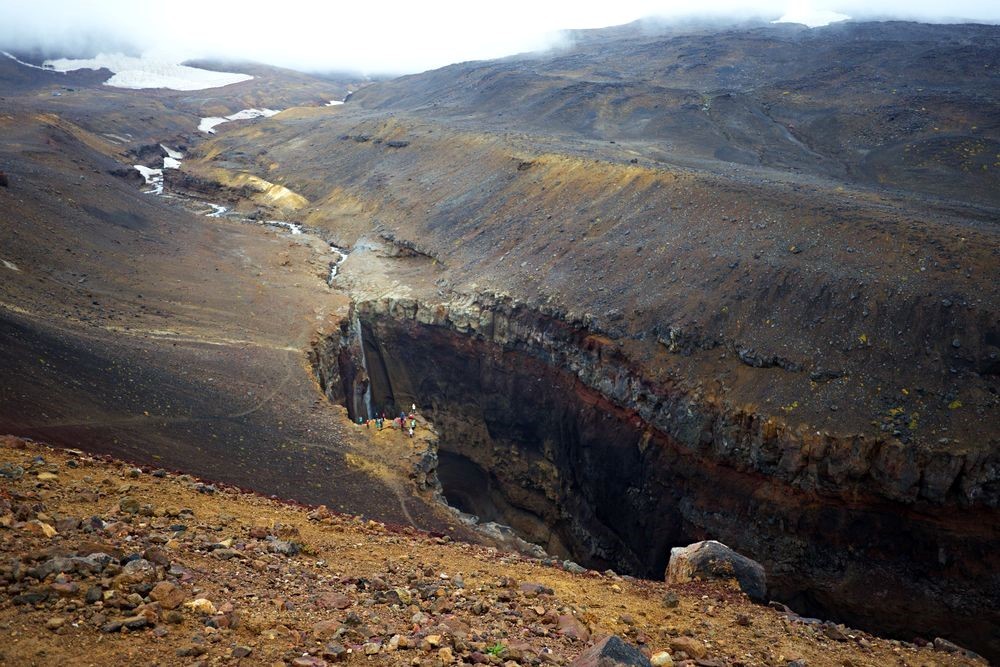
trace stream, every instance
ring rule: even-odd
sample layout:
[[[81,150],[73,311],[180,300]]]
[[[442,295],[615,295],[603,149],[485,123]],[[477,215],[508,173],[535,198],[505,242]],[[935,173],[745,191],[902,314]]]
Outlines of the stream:
[[[302,235],[308,231],[299,223],[278,220],[268,220],[260,221],[235,214],[230,207],[206,201],[181,193],[165,191],[164,176],[164,169],[181,169],[183,154],[179,151],[170,148],[163,144],[159,144],[166,154],[163,158],[161,168],[154,168],[140,164],[132,165],[142,176],[146,185],[150,186],[145,193],[167,198],[180,200],[190,209],[194,206],[209,206],[208,210],[194,211],[209,218],[224,218],[247,224],[252,224],[287,230],[291,235]],[[324,239],[335,259],[330,262],[330,269],[326,283],[332,286],[341,265],[348,257],[350,250],[342,248]],[[307,232],[320,238],[321,236],[312,229]],[[249,118],[257,116],[243,116]]]

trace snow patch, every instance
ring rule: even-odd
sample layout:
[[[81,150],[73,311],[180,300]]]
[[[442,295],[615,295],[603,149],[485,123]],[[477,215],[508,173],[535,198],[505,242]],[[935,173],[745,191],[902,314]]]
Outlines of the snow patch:
[[[805,25],[810,28],[822,27],[837,22],[849,20],[850,16],[829,10],[816,9],[807,1],[798,0],[790,3],[784,15],[771,23],[793,23]]]
[[[214,134],[214,127],[220,124],[227,122],[227,119],[222,117],[202,117],[197,129],[202,132],[210,134]]]
[[[208,217],[214,218],[218,218],[225,214],[229,209],[225,206],[215,204],[211,203],[208,203],[212,210],[211,212],[204,214]]]
[[[181,163],[178,159],[171,157],[163,157],[163,169],[180,169]]]
[[[147,185],[151,185],[152,189],[146,192],[159,195],[163,193],[164,182],[163,181],[163,170],[151,168],[143,165],[134,165],[134,167],[143,177]]]
[[[275,110],[264,108],[251,108],[242,110],[228,116],[222,117],[206,117],[202,118],[198,126],[199,131],[209,134],[215,134],[215,126],[228,122],[238,120],[248,120],[263,117],[268,118],[280,113],[280,110]]]
[[[281,111],[264,108],[259,109],[255,108],[251,108],[242,110],[226,117],[226,119],[230,121],[254,119],[260,117],[270,117],[279,113]]]
[[[328,107],[334,106],[341,105],[345,104],[343,100],[330,100],[329,102],[324,105]]]
[[[19,267],[14,263],[7,260],[0,260],[6,268],[13,271],[20,272]]]
[[[136,57],[119,54],[100,54],[93,59],[58,59],[45,61],[42,68],[63,72],[85,69],[97,70],[104,68],[109,70],[114,74],[103,84],[108,86],[132,89],[162,88],[186,91],[220,87],[254,79],[251,75],[236,73],[212,71],[143,57]]]
[[[167,156],[176,160],[181,160],[185,156],[179,151],[174,150],[161,143],[160,147],[166,152]]]

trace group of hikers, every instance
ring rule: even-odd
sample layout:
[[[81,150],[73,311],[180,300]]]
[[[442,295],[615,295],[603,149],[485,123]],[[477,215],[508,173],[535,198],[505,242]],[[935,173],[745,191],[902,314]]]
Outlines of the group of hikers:
[[[406,431],[411,439],[414,435],[417,424],[416,421],[416,405],[412,404],[409,414],[404,411],[400,411],[399,415],[391,419],[390,424],[390,428],[399,428]],[[380,431],[384,428],[387,419],[385,409],[374,417],[365,419],[360,416],[357,417],[357,424],[370,428],[373,424]]]

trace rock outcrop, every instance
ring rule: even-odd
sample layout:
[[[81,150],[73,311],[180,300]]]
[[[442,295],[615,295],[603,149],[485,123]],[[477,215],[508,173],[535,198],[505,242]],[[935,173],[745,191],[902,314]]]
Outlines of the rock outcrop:
[[[971,646],[996,626],[995,603],[1000,597],[992,534],[997,502],[991,455],[915,450],[895,440],[808,432],[679,385],[657,385],[608,336],[555,310],[535,310],[504,296],[480,295],[433,303],[393,297],[357,302],[353,310],[369,372],[352,376],[336,344],[320,344],[315,357],[320,376],[339,380],[324,387],[335,398],[360,395],[359,381],[375,407],[415,404],[439,428],[441,452],[463,457],[483,472],[482,505],[529,540],[542,545],[553,556],[654,577],[664,573],[670,548],[712,536],[764,564],[773,595],[802,611],[902,635],[948,633]],[[918,618],[907,611],[915,604],[927,611]]]

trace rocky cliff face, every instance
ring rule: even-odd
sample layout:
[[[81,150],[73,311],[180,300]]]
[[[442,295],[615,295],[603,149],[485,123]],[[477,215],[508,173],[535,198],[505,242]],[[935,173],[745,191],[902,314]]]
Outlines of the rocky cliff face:
[[[600,331],[555,311],[535,310],[503,296],[479,295],[442,303],[386,298],[355,303],[352,315],[357,327],[345,327],[339,340],[319,344],[314,359],[327,393],[360,414],[366,392],[376,410],[415,404],[439,429],[443,479],[466,480],[454,492],[463,508],[510,525],[554,555],[574,558],[588,565],[660,577],[672,546],[703,538],[718,539],[766,564],[774,596],[810,612],[905,636],[944,629],[984,651],[998,648],[983,641],[997,622],[998,561],[990,543],[997,506],[996,455],[920,450],[891,438],[841,437],[798,429],[685,388],[652,382],[619,345]],[[916,619],[907,611],[916,605],[927,611]],[[362,348],[368,372],[358,369]]]

